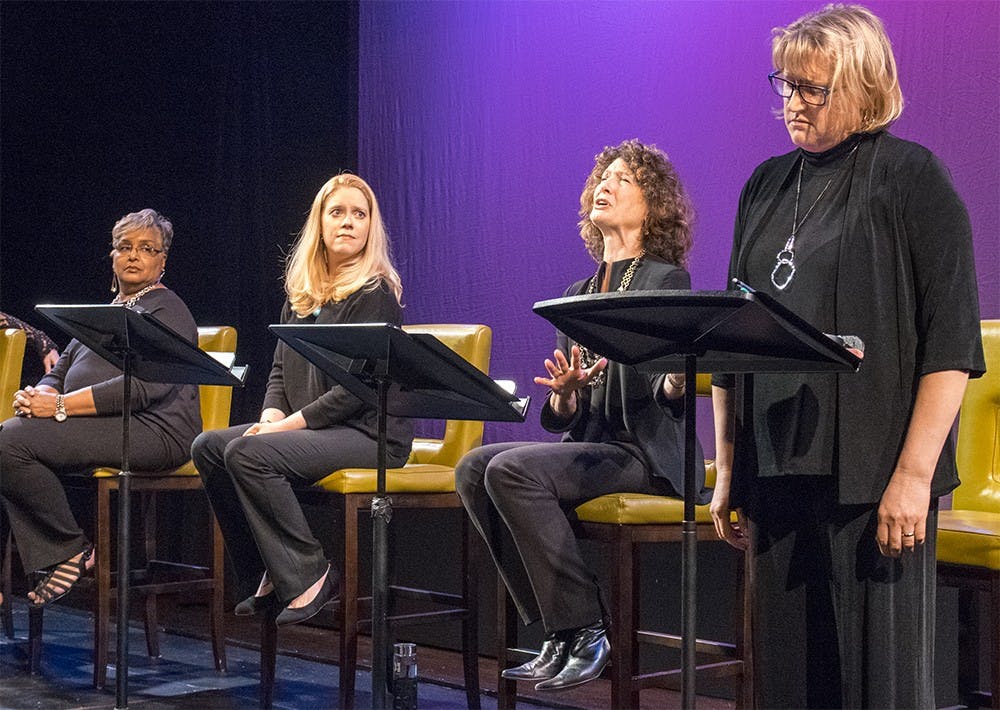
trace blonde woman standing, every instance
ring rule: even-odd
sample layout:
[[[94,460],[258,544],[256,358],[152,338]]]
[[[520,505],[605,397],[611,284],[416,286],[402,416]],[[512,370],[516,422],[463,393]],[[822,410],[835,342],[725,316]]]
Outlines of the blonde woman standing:
[[[270,606],[277,612],[277,625],[295,624],[313,616],[338,593],[340,576],[325,557],[321,544],[312,534],[292,488],[310,484],[339,468],[377,466],[377,413],[285,344],[278,342],[259,421],[199,435],[191,452],[221,526],[229,553],[242,584],[257,591],[236,606],[236,615],[252,615]],[[284,324],[341,324],[375,322],[402,324],[401,283],[391,260],[387,236],[373,190],[358,176],[343,174],[330,179],[315,196],[307,221],[287,263],[285,285],[287,298],[279,321]],[[407,420],[388,417],[388,466],[401,466],[408,459],[413,434]]]

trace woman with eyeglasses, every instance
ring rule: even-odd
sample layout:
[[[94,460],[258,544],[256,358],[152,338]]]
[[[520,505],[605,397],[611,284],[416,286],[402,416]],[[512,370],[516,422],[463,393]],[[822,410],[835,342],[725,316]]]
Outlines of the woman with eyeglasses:
[[[339,591],[340,573],[327,559],[322,546],[312,533],[293,488],[308,485],[339,469],[377,467],[378,416],[376,408],[367,405],[282,341],[278,341],[259,421],[201,434],[194,443],[191,453],[219,522],[237,575],[247,591],[255,590],[234,608],[237,616],[272,611],[277,625],[295,624],[316,615]],[[284,324],[402,323],[401,280],[392,262],[388,237],[374,193],[367,183],[355,175],[342,174],[328,180],[315,195],[309,215],[286,265],[285,284],[286,301],[279,320]],[[390,416],[387,422],[387,463],[390,468],[405,465],[412,445],[412,429],[408,420]]]
[[[841,707],[934,708],[935,546],[938,499],[958,485],[950,431],[968,379],[984,372],[970,225],[966,210],[941,163],[926,149],[887,132],[903,105],[891,44],[879,19],[862,6],[831,5],[774,31],[770,84],[783,101],[781,115],[795,150],[760,164],[744,187],[739,204],[729,275],[772,297],[825,332],[858,335],[866,345],[860,372],[848,374],[757,375],[743,385],[743,410],[736,412],[733,377],[714,379],[718,475],[711,510],[719,536],[739,548],[750,548],[756,701],[759,707]],[[738,524],[730,524],[730,511],[738,512]]]
[[[28,595],[32,605],[43,606],[63,597],[93,564],[92,546],[74,518],[59,476],[102,466],[120,466],[122,456],[123,375],[121,371],[75,339],[71,341],[53,368],[35,385],[16,391],[13,403],[15,417],[3,422],[0,432],[0,499],[5,507],[25,571],[41,571],[40,580]],[[195,321],[179,296],[161,283],[174,231],[169,220],[150,208],[123,216],[112,228],[112,303],[127,308],[145,311],[194,344],[198,343]],[[132,378],[130,395],[131,417],[129,425],[131,467],[138,472],[174,468],[188,460],[189,446],[201,429],[198,389],[193,385],[160,384]]]

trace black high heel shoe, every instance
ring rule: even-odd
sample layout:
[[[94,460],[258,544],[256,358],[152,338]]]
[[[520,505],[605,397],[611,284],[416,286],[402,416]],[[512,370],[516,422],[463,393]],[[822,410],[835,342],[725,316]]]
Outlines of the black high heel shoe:
[[[340,578],[338,573],[331,565],[328,570],[323,584],[312,601],[302,607],[296,608],[285,607],[276,617],[275,624],[281,626],[299,623],[314,616],[330,601],[338,595]]]

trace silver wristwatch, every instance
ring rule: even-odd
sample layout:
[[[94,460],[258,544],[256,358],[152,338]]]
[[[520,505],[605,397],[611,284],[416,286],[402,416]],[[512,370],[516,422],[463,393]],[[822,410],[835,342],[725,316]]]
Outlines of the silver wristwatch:
[[[55,411],[54,418],[56,422],[64,422],[68,416],[65,405],[64,395],[58,394],[55,399]]]

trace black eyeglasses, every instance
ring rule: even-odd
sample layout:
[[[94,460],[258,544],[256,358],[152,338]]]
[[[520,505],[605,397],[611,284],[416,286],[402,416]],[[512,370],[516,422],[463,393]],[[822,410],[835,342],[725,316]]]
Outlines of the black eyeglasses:
[[[141,257],[151,258],[165,251],[164,249],[158,249],[149,244],[145,244],[133,245],[129,243],[113,244],[113,248],[118,255],[125,256],[130,255],[136,249]]]
[[[779,76],[776,70],[767,76],[772,89],[776,94],[784,99],[790,99],[797,90],[803,102],[815,106],[824,106],[831,91],[831,88],[793,82],[783,77]]]

